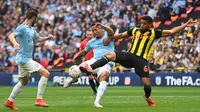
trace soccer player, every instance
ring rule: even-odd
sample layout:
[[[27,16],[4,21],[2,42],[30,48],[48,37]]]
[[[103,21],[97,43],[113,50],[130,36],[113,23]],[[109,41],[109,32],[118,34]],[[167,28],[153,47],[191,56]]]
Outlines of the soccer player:
[[[48,107],[48,104],[45,103],[42,98],[43,94],[45,90],[50,73],[38,63],[36,61],[32,60],[32,54],[34,47],[34,41],[38,42],[42,42],[49,39],[53,39],[53,35],[49,34],[47,37],[43,37],[39,36],[34,27],[33,27],[36,22],[38,17],[38,13],[37,9],[29,8],[27,11],[25,21],[14,30],[14,32],[9,35],[9,38],[14,47],[17,52],[15,61],[18,66],[18,74],[20,79],[19,81],[14,87],[8,99],[4,103],[4,105],[12,110],[17,110],[19,109],[15,107],[14,101],[16,97],[20,92],[24,86],[28,83],[29,79],[29,75],[34,72],[40,75],[41,77],[38,84],[37,99],[36,97],[35,104],[37,106],[44,107]]]
[[[93,37],[92,29],[91,31],[90,29],[86,31],[86,39],[83,40],[80,45],[80,51],[83,51],[85,49],[86,45],[90,39],[91,40]],[[93,75],[88,75],[89,81],[89,83],[93,91],[94,95],[96,95],[97,91],[95,86],[98,86],[97,87],[98,89],[99,83],[96,78],[97,77],[93,77]],[[71,86],[71,84],[78,81],[78,79],[76,78],[72,79],[74,78],[69,78],[69,80],[68,78],[66,82],[65,82],[63,87],[67,87]],[[90,50],[84,57],[82,61],[86,61],[91,59],[93,56],[93,50]],[[95,83],[94,81],[95,79]],[[96,81],[96,85],[95,84]]]
[[[95,56],[91,59],[87,61],[80,64],[80,66],[84,66],[89,64],[89,65],[93,63],[97,60],[100,59],[106,54],[110,52],[114,52],[114,41],[108,38],[109,36],[113,36],[114,35],[114,31],[111,28],[100,23],[97,23],[96,25],[92,27],[92,31],[93,31],[94,38],[89,41],[86,46],[84,50],[80,52],[74,57],[73,62],[76,63],[76,60],[81,57],[85,56],[87,53],[88,52],[93,49],[94,55]],[[99,88],[98,86],[96,98],[94,102],[94,107],[104,107],[98,103],[100,102],[100,101],[103,95],[106,90],[107,86],[107,81],[108,81],[111,69],[112,65],[113,67],[113,62],[109,62],[111,63],[106,64],[103,66],[96,69],[95,69],[93,73],[97,73],[97,77],[100,83]]]
[[[140,77],[144,85],[144,93],[145,91],[144,97],[147,102],[150,106],[156,106],[156,104],[150,96],[151,94],[150,74],[149,73],[148,57],[154,45],[155,40],[161,37],[167,37],[181,31],[182,30],[186,27],[190,25],[194,25],[195,22],[191,20],[180,26],[174,28],[170,30],[163,30],[155,29],[151,28],[152,26],[153,19],[149,16],[145,16],[141,18],[140,28],[136,27],[128,31],[115,35],[111,37],[111,36],[108,38],[117,39],[126,38],[130,36],[133,36],[130,48],[127,52],[112,52],[107,54],[102,58],[91,65],[89,66],[85,65],[80,67],[83,71],[90,73],[95,69],[99,67],[103,66],[109,62],[109,61],[113,61],[114,62],[119,63],[123,66],[129,68],[135,68],[136,74],[138,74]]]

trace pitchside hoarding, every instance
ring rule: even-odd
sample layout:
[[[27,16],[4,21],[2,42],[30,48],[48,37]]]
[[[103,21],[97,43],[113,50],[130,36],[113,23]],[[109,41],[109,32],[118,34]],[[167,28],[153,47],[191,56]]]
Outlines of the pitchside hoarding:
[[[194,73],[185,74],[183,73],[158,73],[156,74],[152,74],[151,77],[151,84],[154,86],[193,86],[200,87],[200,74]],[[139,77],[134,73],[112,73],[110,78],[108,82],[110,86],[141,86],[142,84]],[[61,86],[63,85],[65,80],[69,77],[68,74],[59,72],[52,72],[48,83],[49,86]],[[19,80],[18,75],[16,74],[0,74],[0,86],[6,86],[15,85]],[[73,84],[75,86],[88,86],[89,84],[87,76],[83,75],[79,78],[79,79],[77,83]],[[37,84],[40,78],[40,76],[33,74],[30,79],[28,86],[37,86]]]

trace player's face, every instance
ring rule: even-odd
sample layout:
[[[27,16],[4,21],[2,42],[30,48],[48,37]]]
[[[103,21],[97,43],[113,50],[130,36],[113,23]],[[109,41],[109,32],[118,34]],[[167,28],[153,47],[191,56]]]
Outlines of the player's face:
[[[140,27],[141,30],[144,31],[149,30],[152,24],[147,22],[146,20],[141,20]]]
[[[93,27],[92,30],[94,38],[95,37],[103,37],[104,33],[102,28],[97,27]]]
[[[36,23],[38,19],[38,17],[34,17],[33,20],[34,18],[32,25],[33,27],[35,23]]]
[[[89,40],[93,38],[93,32],[91,31],[87,31],[86,34],[86,36]]]

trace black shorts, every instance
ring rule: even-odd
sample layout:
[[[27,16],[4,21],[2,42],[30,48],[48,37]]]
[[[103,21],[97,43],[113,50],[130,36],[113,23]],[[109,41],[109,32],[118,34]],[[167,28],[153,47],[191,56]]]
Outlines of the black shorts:
[[[135,68],[135,70],[136,74],[140,76],[141,77],[150,77],[149,70],[149,66],[147,60],[146,60],[143,58],[131,53],[127,52],[115,52],[116,54],[116,58],[115,62],[118,63],[127,68]]]

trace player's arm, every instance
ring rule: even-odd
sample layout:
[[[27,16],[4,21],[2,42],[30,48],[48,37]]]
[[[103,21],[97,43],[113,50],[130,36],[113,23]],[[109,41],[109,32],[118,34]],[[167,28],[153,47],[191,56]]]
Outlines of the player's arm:
[[[80,47],[80,51],[84,50],[85,46],[84,46],[83,42],[81,42]],[[83,58],[82,56],[82,63],[85,59],[84,56]]]
[[[189,20],[187,22],[179,26],[173,28],[169,30],[163,30],[162,33],[161,37],[167,37],[176,33],[180,32],[180,31],[184,30],[185,27],[190,26],[194,26],[196,22],[197,21]]]
[[[108,36],[109,37],[109,36],[113,36],[114,34],[114,32],[112,28],[108,26],[104,25],[100,23],[97,23],[96,25],[97,27],[101,27],[107,32]],[[108,45],[109,41],[110,43],[111,38],[105,38],[103,40],[103,44],[106,45]]]
[[[54,39],[54,36],[50,34],[46,37],[43,37],[38,35],[36,39],[34,40],[37,42],[43,42],[47,40]]]
[[[13,45],[15,49],[15,51],[18,51],[20,47],[20,46],[16,40],[16,35],[13,33],[11,33],[8,37],[11,42]]]
[[[82,57],[86,55],[87,53],[87,51],[83,50],[81,51],[80,51],[74,55],[72,62],[76,64],[76,61],[77,59]]]
[[[109,36],[109,38],[117,40],[119,39],[126,38],[130,36],[131,36],[133,35],[129,35],[127,30],[126,32],[125,32],[118,34],[117,34],[113,36]]]
[[[74,55],[72,62],[73,60],[73,64],[74,62],[76,65],[76,60],[81,57],[85,56],[91,49],[92,51],[91,43],[92,45],[92,41],[91,40],[89,41],[88,42],[85,48],[83,49],[85,50],[80,51]]]

